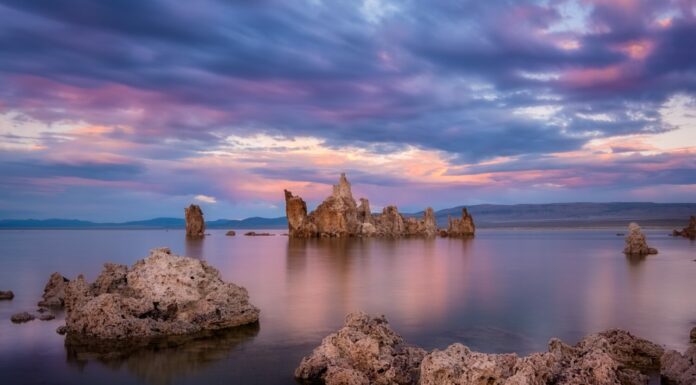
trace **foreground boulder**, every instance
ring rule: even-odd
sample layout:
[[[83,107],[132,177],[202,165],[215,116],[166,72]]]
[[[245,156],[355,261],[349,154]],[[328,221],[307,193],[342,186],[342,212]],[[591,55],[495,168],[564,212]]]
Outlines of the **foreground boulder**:
[[[423,349],[407,346],[399,335],[392,331],[384,317],[371,317],[364,313],[352,313],[346,317],[344,326],[337,332],[326,337],[310,356],[304,358],[295,372],[296,378],[307,383],[346,384],[416,384],[419,378],[418,369],[421,361],[426,353]]]
[[[625,244],[624,253],[628,255],[641,256],[652,254],[657,254],[657,250],[648,246],[645,234],[643,234],[639,225],[635,223],[629,223],[629,232],[625,239]]]
[[[396,237],[407,236],[426,236],[431,237],[438,234],[436,219],[433,211],[430,207],[425,210],[422,218],[408,217],[401,214],[396,206],[390,205],[385,207],[381,214],[373,214],[370,209],[369,201],[361,197],[359,206],[353,197],[350,184],[345,175],[341,174],[338,184],[333,186],[332,195],[328,197],[312,212],[308,214],[306,202],[300,197],[294,195],[289,191],[285,189],[286,215],[288,220],[289,236],[299,238],[327,237],[366,236]],[[466,217],[452,225],[452,236],[467,235],[473,235],[475,228],[473,224],[473,218],[464,210]]]
[[[687,227],[683,228],[680,232],[680,230],[673,230],[673,236],[679,236],[691,239],[691,240],[695,240],[696,238],[696,216],[691,216],[690,221]]]
[[[190,238],[201,238],[205,236],[205,223],[202,210],[198,205],[192,204],[187,208],[185,210],[186,236]]]
[[[200,260],[173,255],[168,248],[153,249],[148,257],[135,263],[132,267],[114,264],[106,264],[104,269],[94,283],[88,284],[82,276],[69,282],[65,290],[66,330],[69,336],[113,340],[193,334],[205,331],[221,329],[258,322],[259,310],[250,303],[247,291],[242,287],[222,281],[219,271]]]
[[[661,364],[660,373],[664,384],[679,385],[692,385],[696,384],[696,328],[692,328],[690,335],[690,339],[691,345],[684,354],[678,352],[673,350],[666,351],[661,358]]]
[[[65,289],[69,281],[69,280],[57,272],[53,272],[44,288],[44,292],[42,296],[42,300],[38,302],[38,306],[50,308],[60,308],[64,307],[65,301]]]
[[[14,298],[14,294],[11,290],[9,291],[0,291],[0,300],[11,300]]]
[[[297,378],[306,382],[325,383],[330,385],[365,384],[476,385],[482,384],[507,385],[646,385],[649,378],[646,374],[658,371],[663,350],[660,346],[634,336],[623,330],[612,330],[588,336],[574,346],[567,345],[557,339],[549,341],[549,351],[518,358],[517,354],[490,354],[473,352],[461,344],[454,344],[443,350],[435,350],[426,354],[424,350],[406,345],[401,338],[390,329],[384,317],[372,318],[363,313],[355,313],[347,316],[345,326],[337,332],[326,337],[310,356],[304,358],[294,373]]]

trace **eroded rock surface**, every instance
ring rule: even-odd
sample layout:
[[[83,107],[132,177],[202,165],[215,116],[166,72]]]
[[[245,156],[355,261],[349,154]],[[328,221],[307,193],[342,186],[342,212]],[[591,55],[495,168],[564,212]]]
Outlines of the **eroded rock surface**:
[[[473,236],[475,233],[475,225],[473,221],[473,218],[466,208],[463,208],[461,218],[456,218],[448,217],[448,227],[447,232],[448,236],[455,237],[462,237]]]
[[[16,323],[23,323],[31,321],[35,319],[35,315],[27,312],[20,312],[22,313],[18,313],[11,316],[11,322]]]
[[[643,234],[639,225],[635,223],[629,223],[629,230],[628,234],[625,239],[625,244],[624,253],[628,255],[642,255],[657,254],[657,250],[648,246],[645,234]]]
[[[41,301],[38,302],[38,306],[52,308],[62,308],[65,303],[65,289],[69,281],[70,280],[66,278],[59,273],[55,272],[50,276],[48,281],[45,286]]]
[[[0,291],[0,300],[11,300],[14,298],[14,294],[11,290],[9,291]]]
[[[695,240],[696,238],[696,216],[691,216],[690,219],[689,225],[681,230],[673,230],[673,236],[679,236],[691,239],[691,240]]]
[[[696,384],[696,346],[692,345],[682,354],[676,351],[672,350],[665,352],[661,359],[661,368],[660,372],[663,379],[663,383],[674,385],[692,385]]]
[[[293,195],[290,191],[285,190],[286,212],[290,236],[298,238],[326,237],[365,236],[398,237],[403,236],[434,236],[438,234],[438,230],[435,215],[431,208],[427,208],[422,219],[402,215],[396,206],[391,205],[384,208],[381,214],[373,214],[370,209],[369,201],[361,197],[359,206],[352,195],[351,186],[345,175],[341,174],[338,184],[333,186],[332,195],[327,198],[311,213],[307,213],[307,205],[301,197]],[[475,230],[471,216],[467,214],[466,219],[458,220],[453,236],[457,236],[462,234],[473,235]]]
[[[346,317],[344,326],[337,332],[326,337],[310,356],[304,358],[295,372],[296,378],[308,383],[324,382],[328,384],[416,384],[419,378],[418,368],[426,352],[422,349],[405,345],[401,337],[392,330],[384,317],[371,317],[364,313],[352,313]]]
[[[69,336],[113,340],[190,334],[208,330],[222,329],[257,322],[260,311],[250,303],[247,291],[242,287],[222,281],[219,271],[200,260],[173,255],[168,248],[153,249],[148,257],[137,262],[131,267],[115,264],[106,264],[102,272],[93,284],[88,284],[82,275],[69,282],[65,290],[66,328]]]
[[[186,236],[192,238],[200,238],[205,236],[205,223],[203,213],[201,209],[198,205],[192,204],[187,208],[185,210]]]
[[[422,349],[407,346],[401,338],[390,329],[384,317],[370,317],[362,312],[347,315],[345,326],[337,332],[326,337],[310,356],[304,358],[294,374],[303,381],[325,383],[330,385],[355,384],[487,385],[584,385],[588,384],[607,385],[646,385],[649,378],[645,373],[658,371],[663,350],[660,346],[634,336],[623,330],[611,330],[586,337],[575,346],[570,346],[557,339],[550,340],[548,352],[521,357],[514,354],[490,354],[473,352],[462,344],[454,344],[443,350],[435,350],[427,354]]]

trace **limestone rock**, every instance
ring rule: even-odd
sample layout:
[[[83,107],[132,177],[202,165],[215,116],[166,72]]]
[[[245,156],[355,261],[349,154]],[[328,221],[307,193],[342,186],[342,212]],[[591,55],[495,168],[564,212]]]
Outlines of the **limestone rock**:
[[[288,220],[289,236],[299,238],[323,237],[368,236],[396,237],[405,236],[435,236],[438,232],[434,212],[430,207],[425,210],[423,219],[407,218],[400,214],[396,206],[386,206],[380,215],[372,214],[368,200],[362,197],[358,206],[352,195],[351,186],[345,175],[341,174],[338,184],[333,186],[333,193],[320,204],[315,211],[308,214],[306,204],[301,197],[293,195],[290,191],[285,190],[286,212]],[[473,222],[469,216],[470,224],[473,230]]]
[[[691,216],[690,219],[689,225],[681,230],[673,230],[673,236],[679,236],[691,239],[691,240],[695,240],[696,238],[696,216]]]
[[[18,313],[11,316],[11,322],[16,323],[23,323],[31,321],[35,319],[35,315],[32,314],[27,312],[20,312],[22,313]]]
[[[657,250],[648,246],[646,238],[644,234],[643,234],[639,225],[635,223],[629,223],[629,232],[625,239],[625,244],[624,253],[628,255],[640,255],[657,254]]]
[[[52,320],[56,318],[55,315],[48,313],[50,314],[43,314],[39,316],[39,319],[42,321],[47,321]]]
[[[129,268],[124,265],[106,264],[102,272],[93,284],[88,284],[82,276],[69,282],[65,290],[66,326],[68,335],[107,340],[117,340],[133,338],[147,338],[171,335],[181,335],[227,328],[257,322],[260,311],[249,303],[248,293],[244,288],[222,281],[219,271],[200,260],[173,255],[168,248],[153,249],[147,258],[139,261]]]
[[[235,236],[236,234],[236,232],[232,230],[228,231],[227,231],[225,235],[228,236]]]
[[[11,290],[9,291],[0,291],[0,300],[11,300],[14,298],[14,294]]]
[[[319,347],[314,350],[311,355],[304,358],[295,372],[296,378],[309,383],[324,382],[329,385],[348,384],[416,384],[419,378],[418,368],[425,353],[422,349],[405,345],[401,337],[392,331],[384,317],[371,317],[364,313],[352,313],[347,316],[343,328],[325,338]]]
[[[41,301],[38,302],[38,306],[42,307],[57,308],[61,308],[64,306],[65,298],[65,288],[68,284],[69,280],[57,272],[53,272],[45,286]]]
[[[246,236],[274,236],[276,235],[271,233],[265,232],[259,232],[251,231],[244,234]]]
[[[60,335],[65,335],[67,332],[68,331],[66,326],[65,325],[61,325],[56,329],[56,333]]]
[[[696,327],[695,327],[691,329],[690,334],[690,341],[692,344],[696,344]]]
[[[421,349],[407,346],[399,336],[391,330],[383,316],[372,318],[362,312],[347,315],[345,326],[337,332],[326,337],[310,356],[305,357],[295,372],[296,377],[304,381],[331,385],[344,384],[492,385],[646,385],[649,377],[645,373],[655,373],[660,368],[660,359],[664,351],[660,346],[634,336],[623,330],[612,330],[588,336],[574,346],[567,345],[555,338],[549,342],[548,352],[519,357],[515,354],[490,354],[474,352],[462,344],[454,344],[443,350],[435,350],[427,354]]]
[[[205,223],[203,213],[201,209],[198,205],[192,204],[187,208],[185,208],[186,236],[192,238],[200,238],[205,236]]]
[[[696,346],[692,345],[686,351],[683,355],[676,351],[672,350],[665,352],[661,359],[661,367],[660,372],[662,377],[666,383],[674,385],[692,385],[696,384]]]
[[[469,214],[467,209],[463,207],[462,212],[462,218],[454,218],[448,217],[448,227],[447,232],[449,237],[460,237],[471,236],[475,234],[475,226],[473,221],[473,217]]]

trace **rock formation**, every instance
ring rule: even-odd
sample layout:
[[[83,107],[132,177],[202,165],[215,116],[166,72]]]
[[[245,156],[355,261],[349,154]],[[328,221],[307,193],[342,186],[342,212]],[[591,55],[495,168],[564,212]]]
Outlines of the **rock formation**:
[[[448,216],[448,227],[447,231],[449,236],[454,237],[460,237],[471,236],[475,234],[475,226],[473,221],[473,217],[469,214],[466,208],[462,208],[462,218],[452,218]]]
[[[664,383],[672,385],[692,385],[696,384],[696,327],[690,333],[690,345],[684,354],[678,352],[673,350],[666,351],[661,358],[660,374]]]
[[[642,256],[650,254],[657,254],[657,250],[648,246],[645,235],[643,234],[639,225],[635,223],[631,223],[629,226],[629,232],[625,239],[625,244],[624,253],[628,255],[634,255]]]
[[[43,298],[37,305],[41,307],[54,308],[63,308],[65,301],[65,288],[68,284],[69,280],[58,273],[54,271],[51,275],[44,289]]]
[[[232,327],[257,322],[260,311],[249,303],[248,293],[244,288],[222,281],[219,271],[200,260],[173,255],[168,248],[153,249],[148,257],[137,262],[130,268],[124,265],[107,264],[94,283],[88,284],[82,276],[69,282],[65,290],[66,324],[68,336],[108,340],[157,337],[171,335],[183,335]]]
[[[443,350],[435,350],[429,353],[419,348],[406,345],[401,338],[390,329],[384,317],[372,318],[363,313],[347,315],[345,326],[337,332],[326,337],[310,356],[304,358],[295,372],[295,376],[302,381],[332,385],[359,384],[397,384],[452,385],[486,384],[503,385],[579,385],[593,384],[612,385],[646,385],[648,380],[646,373],[658,371],[663,350],[660,346],[634,336],[623,330],[611,330],[586,337],[574,346],[567,345],[557,339],[549,341],[549,351],[519,358],[516,354],[491,354],[472,352],[464,345],[454,344]]]
[[[244,234],[246,236],[275,236],[275,234],[266,232],[259,232],[251,231]]]
[[[285,189],[286,213],[288,220],[289,236],[299,238],[324,237],[364,236],[398,237],[403,236],[434,236],[438,234],[436,219],[433,211],[430,207],[425,210],[423,219],[408,217],[400,214],[396,206],[388,206],[383,209],[381,214],[372,214],[368,200],[362,197],[358,206],[352,195],[351,186],[345,175],[341,174],[338,184],[333,186],[332,195],[327,198],[312,212],[308,214],[306,204],[302,198],[294,195],[289,191]],[[451,236],[473,235],[474,231],[473,219],[464,209],[465,217],[460,220],[455,220],[450,226],[454,231]]]
[[[691,216],[690,219],[689,225],[681,230],[682,231],[677,230],[673,230],[673,236],[679,236],[691,239],[691,240],[695,240],[696,238],[696,216]]]
[[[192,238],[200,238],[205,236],[205,223],[203,213],[201,209],[198,205],[192,204],[187,208],[185,208],[186,236]]]
[[[35,319],[35,315],[27,312],[20,312],[22,313],[18,313],[11,316],[11,322],[16,323],[23,323],[31,321]]]
[[[384,317],[371,317],[364,313],[352,313],[346,317],[344,327],[337,332],[326,337],[310,356],[304,358],[295,372],[296,378],[309,383],[325,382],[327,384],[415,384],[419,379],[418,371],[419,365],[426,353],[423,349],[408,346],[404,344],[402,338],[392,331]]]
[[[227,231],[225,235],[228,236],[235,236],[236,234],[236,232],[232,230],[228,231]]]
[[[0,300],[11,300],[14,298],[14,294],[11,290],[9,291],[0,291]]]

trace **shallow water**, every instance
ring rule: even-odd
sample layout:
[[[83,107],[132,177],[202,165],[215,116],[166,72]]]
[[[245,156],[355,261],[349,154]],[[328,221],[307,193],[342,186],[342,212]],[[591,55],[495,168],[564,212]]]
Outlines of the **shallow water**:
[[[622,255],[623,238],[615,235],[624,229],[563,230],[481,230],[475,239],[357,239],[291,240],[286,237],[227,237],[215,229],[204,241],[186,241],[180,230],[0,230],[0,290],[14,290],[14,301],[0,301],[0,384],[293,384],[293,369],[325,336],[340,327],[346,313],[357,310],[386,315],[394,329],[408,341],[431,350],[461,341],[477,351],[526,353],[545,350],[547,341],[554,336],[573,343],[586,334],[618,326],[671,348],[686,349],[689,331],[696,323],[696,242],[668,237],[667,230],[648,230],[649,243],[661,251],[658,256],[630,259]],[[55,321],[35,321],[18,326],[8,321],[12,313],[34,309],[50,272],[57,271],[71,278],[83,272],[92,281],[107,261],[131,264],[146,255],[151,247],[170,246],[175,253],[203,258],[221,271],[224,278],[248,288],[252,302],[261,308],[260,326],[235,330],[173,349],[142,350],[124,358],[107,361],[77,357],[64,347],[64,337],[54,332],[63,322],[61,314]]]

